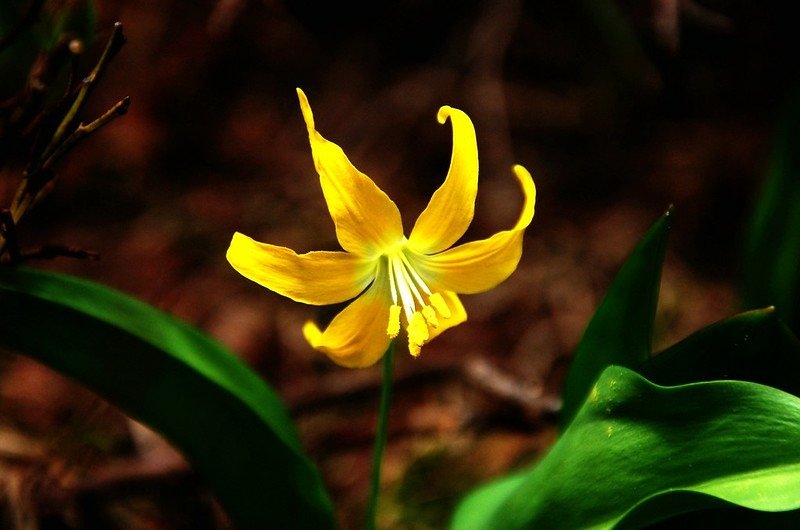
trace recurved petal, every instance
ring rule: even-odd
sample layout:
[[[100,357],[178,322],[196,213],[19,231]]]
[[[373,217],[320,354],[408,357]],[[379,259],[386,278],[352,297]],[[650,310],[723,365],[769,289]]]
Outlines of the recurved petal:
[[[400,213],[394,202],[368,177],[355,168],[339,146],[325,139],[315,128],[313,113],[305,94],[298,87],[297,91],[302,112],[308,131],[314,164],[319,175],[322,189],[332,218],[335,224],[337,237],[343,249],[364,256],[375,256],[383,249],[393,246],[403,238],[403,231]]]
[[[464,112],[444,105],[440,110],[437,117],[439,122],[443,124],[449,118],[452,124],[453,136],[453,148],[450,165],[445,181],[433,194],[427,206],[417,219],[409,238],[410,246],[422,254],[431,254],[447,249],[463,235],[473,218],[478,179],[478,156],[475,130],[469,117]]]
[[[318,251],[299,255],[287,248],[258,242],[238,232],[233,237],[226,256],[231,265],[245,277],[275,292],[299,302],[316,305],[325,305],[342,302],[353,298],[363,291],[374,277],[376,265],[375,261],[349,253]]]
[[[521,256],[523,232],[532,220],[534,213],[536,190],[530,172],[518,165],[513,168],[524,195],[524,205],[516,225],[510,230],[500,232],[487,239],[467,243],[431,256],[416,256],[415,268],[423,274],[430,287],[466,294],[482,292],[492,288],[503,281],[515,270]]]
[[[391,302],[388,298],[385,274],[378,273],[378,279],[360,296],[339,313],[323,332],[314,322],[307,322],[303,329],[304,336],[312,347],[326,354],[336,363],[343,366],[353,368],[367,367],[378,361],[389,346],[390,339],[387,333],[387,325],[389,321],[389,310]]]

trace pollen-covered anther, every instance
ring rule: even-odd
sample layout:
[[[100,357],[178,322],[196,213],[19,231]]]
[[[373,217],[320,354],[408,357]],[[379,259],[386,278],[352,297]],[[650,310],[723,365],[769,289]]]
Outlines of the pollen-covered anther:
[[[399,334],[400,328],[400,317],[401,307],[398,305],[390,305],[389,317],[387,327],[387,334],[391,339],[395,338]]]
[[[437,318],[436,312],[433,307],[429,305],[425,305],[422,309],[422,314],[425,319],[429,325],[435,328],[439,327],[438,316]]]
[[[412,314],[412,316],[407,327],[409,346],[409,352],[414,356],[418,356],[421,350],[421,346],[429,339],[429,335],[428,326],[424,317],[421,312],[417,311]]]
[[[441,294],[437,292],[430,295],[429,299],[430,303],[439,315],[446,319],[452,316],[450,309]]]

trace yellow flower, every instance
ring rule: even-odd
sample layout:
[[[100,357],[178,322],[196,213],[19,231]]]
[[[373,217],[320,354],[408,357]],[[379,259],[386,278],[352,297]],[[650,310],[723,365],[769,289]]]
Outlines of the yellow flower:
[[[523,232],[534,215],[535,187],[530,174],[521,165],[514,166],[513,170],[522,188],[524,204],[516,225],[489,238],[451,247],[465,232],[473,218],[478,176],[478,154],[474,128],[468,115],[447,105],[439,109],[438,120],[443,125],[449,118],[453,132],[453,151],[447,176],[417,220],[409,236],[404,236],[400,213],[394,202],[368,177],[355,168],[339,146],[327,140],[316,130],[312,111],[304,93],[297,89],[301,110],[308,130],[313,159],[342,251],[317,251],[299,255],[287,248],[258,242],[240,233],[234,235],[226,257],[232,266],[244,276],[277,293],[306,304],[327,305],[355,299],[335,317],[323,332],[314,322],[307,322],[302,331],[312,347],[327,354],[336,363],[349,367],[369,366],[378,361],[402,326],[406,329],[410,354],[417,356],[422,346],[444,331],[465,321],[467,314],[456,293],[469,294],[487,291],[506,279],[515,269],[521,256]]]

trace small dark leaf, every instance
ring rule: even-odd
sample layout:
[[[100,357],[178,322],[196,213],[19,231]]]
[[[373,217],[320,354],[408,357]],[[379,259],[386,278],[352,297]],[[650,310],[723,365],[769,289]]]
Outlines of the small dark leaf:
[[[748,312],[732,317],[701,330],[645,362],[637,371],[656,384],[669,386],[704,381],[731,379],[755,382],[775,387],[800,397],[800,343],[786,325],[778,319],[774,310],[770,308]]]
[[[661,276],[671,219],[670,209],[654,225],[642,239],[622,267],[587,327],[573,357],[571,366],[564,385],[561,424],[563,428],[569,424],[600,373],[610,364],[635,368],[651,355],[653,327]]]
[[[795,90],[784,112],[778,128],[765,182],[755,208],[747,236],[744,261],[743,296],[746,308],[775,306],[779,314],[796,333],[800,333],[800,206],[800,113],[800,90]]]

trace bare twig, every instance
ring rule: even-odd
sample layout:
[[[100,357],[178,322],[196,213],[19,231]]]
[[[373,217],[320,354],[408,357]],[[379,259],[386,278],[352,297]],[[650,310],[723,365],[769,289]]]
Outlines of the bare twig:
[[[47,185],[55,176],[53,169],[55,164],[78,143],[115,119],[125,114],[129,106],[130,98],[126,96],[98,118],[87,124],[81,123],[38,168],[35,172],[28,175],[26,184],[24,188],[24,193],[19,193],[12,204],[11,211],[14,221],[18,222],[25,212],[40,201],[51,190]]]
[[[50,260],[59,257],[66,257],[78,259],[86,259],[94,261],[99,260],[100,256],[97,252],[82,249],[70,246],[53,244],[50,244],[28,249],[22,249],[19,253],[19,261],[40,260]]]
[[[5,241],[4,253],[0,255],[0,264],[13,264],[33,260],[48,260],[60,257],[68,257],[78,259],[99,260],[99,253],[65,245],[51,244],[30,248],[20,249],[16,235],[16,225],[10,212],[3,208],[0,212],[0,238]]]
[[[129,107],[131,97],[127,96],[114,105],[98,118],[87,124],[81,123],[58,147],[42,164],[42,169],[50,169],[62,157],[79,142],[97,131],[115,119],[125,114]]]
[[[119,51],[126,41],[121,23],[116,22],[114,28],[104,51],[93,70],[81,83],[72,105],[56,130],[48,147],[40,158],[42,160],[47,160],[54,151],[58,149],[68,129],[74,121],[78,113],[83,107],[89,94],[101,77],[109,63]]]
[[[0,257],[7,262],[15,262],[21,259],[49,259],[59,256],[66,256],[87,259],[96,259],[96,254],[78,249],[57,245],[50,245],[28,251],[23,255],[19,254],[16,242],[12,245],[9,239],[9,234],[30,208],[40,201],[52,188],[55,177],[54,165],[77,144],[126,112],[130,102],[129,97],[123,98],[98,118],[86,124],[81,122],[76,127],[77,117],[83,108],[89,95],[101,78],[109,63],[119,51],[126,41],[122,26],[118,21],[115,25],[103,52],[91,73],[75,86],[76,62],[74,58],[81,50],[81,42],[73,40],[64,40],[62,48],[73,54],[73,66],[66,97],[51,116],[64,112],[60,119],[51,137],[43,142],[44,148],[34,150],[35,155],[28,165],[8,212],[9,216],[3,223],[0,233]],[[49,128],[41,123],[49,120],[40,114],[31,124],[38,129]]]
[[[542,385],[533,385],[513,377],[503,372],[482,357],[473,357],[466,362],[463,369],[466,379],[476,386],[496,396],[519,405],[525,410],[538,415],[553,413],[559,410],[560,402],[557,397],[544,395]]]

